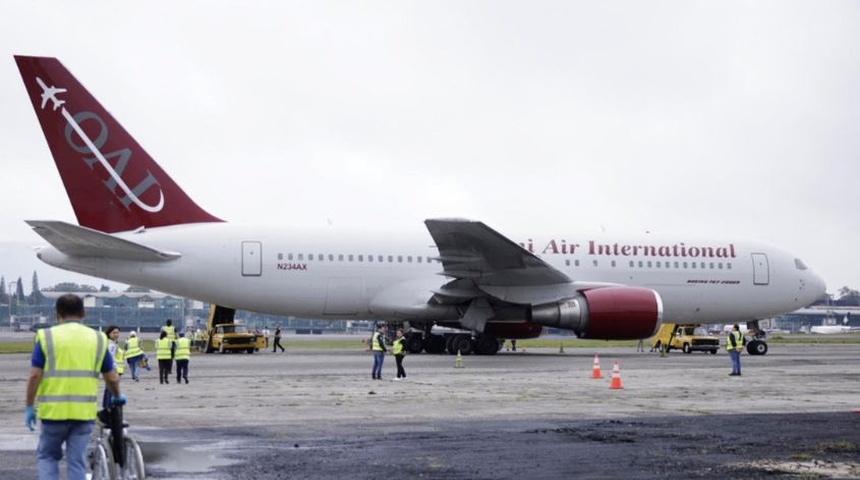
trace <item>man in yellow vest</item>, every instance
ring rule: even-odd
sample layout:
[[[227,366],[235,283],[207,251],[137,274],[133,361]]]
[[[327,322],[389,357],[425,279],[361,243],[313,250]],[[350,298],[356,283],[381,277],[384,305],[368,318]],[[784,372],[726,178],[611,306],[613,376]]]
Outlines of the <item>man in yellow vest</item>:
[[[181,383],[182,378],[188,385],[188,367],[191,354],[191,342],[184,332],[179,332],[179,338],[176,342],[175,358],[177,370],[177,375],[176,379],[177,383]]]
[[[732,362],[732,372],[729,376],[741,376],[741,371],[740,356],[744,346],[745,340],[742,333],[740,331],[739,325],[735,324],[729,333],[727,339],[726,346]]]
[[[388,351],[385,344],[386,325],[379,325],[371,340],[371,345],[374,361],[372,372],[372,379],[377,380],[381,380],[381,374],[385,353]]]
[[[98,373],[102,374],[116,404],[125,404],[127,398],[120,392],[119,377],[114,366],[114,359],[108,352],[108,341],[105,335],[82,324],[85,313],[82,298],[72,294],[67,294],[58,298],[55,305],[58,325],[38,331],[31,360],[31,368],[27,383],[25,425],[33,431],[37,416],[36,405],[38,401],[38,418],[42,420],[42,424],[37,452],[37,467],[40,480],[59,479],[59,462],[63,455],[63,443],[67,460],[67,480],[84,480],[86,476],[86,449],[96,416],[98,391]]]
[[[167,337],[171,342],[175,343],[176,339],[177,339],[176,330],[172,323],[172,319],[168,318],[165,322],[165,325],[161,327],[161,332],[167,332]],[[168,368],[168,375],[172,373],[173,357],[175,345],[171,346],[171,360],[170,364]]]
[[[168,336],[167,332],[162,330],[159,338],[156,342],[156,358],[158,362],[160,381],[161,384],[169,384],[169,376],[172,370],[173,356],[174,352],[173,351],[175,344]]]
[[[140,363],[141,359],[145,357],[145,355],[141,347],[140,340],[136,333],[133,329],[125,344],[125,358],[129,366],[132,378],[132,380],[137,381],[139,380]]]

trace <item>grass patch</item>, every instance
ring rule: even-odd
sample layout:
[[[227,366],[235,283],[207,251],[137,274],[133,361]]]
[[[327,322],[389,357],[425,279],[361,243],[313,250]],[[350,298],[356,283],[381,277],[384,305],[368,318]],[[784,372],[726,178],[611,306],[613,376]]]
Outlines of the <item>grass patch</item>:
[[[32,353],[34,345],[33,341],[10,341],[8,342],[0,342],[0,354],[21,353]]]
[[[860,335],[849,335],[832,337],[813,335],[801,335],[789,337],[784,337],[780,335],[775,335],[766,339],[767,343],[782,344],[860,344]]]

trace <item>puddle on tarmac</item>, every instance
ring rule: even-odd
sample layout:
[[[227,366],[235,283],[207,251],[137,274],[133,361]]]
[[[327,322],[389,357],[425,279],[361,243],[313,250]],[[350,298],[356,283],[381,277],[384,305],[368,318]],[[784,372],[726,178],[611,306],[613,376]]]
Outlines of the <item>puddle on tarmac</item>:
[[[193,443],[189,439],[176,442],[149,442],[141,441],[140,445],[147,470],[160,471],[174,473],[206,472],[214,468],[239,463],[238,459],[227,458],[226,454],[237,450],[238,442]]]

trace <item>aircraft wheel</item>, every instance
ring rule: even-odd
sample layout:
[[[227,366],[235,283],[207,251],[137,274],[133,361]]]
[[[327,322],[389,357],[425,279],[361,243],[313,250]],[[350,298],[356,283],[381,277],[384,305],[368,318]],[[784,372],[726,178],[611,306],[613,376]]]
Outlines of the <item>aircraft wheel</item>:
[[[764,355],[768,352],[768,347],[766,342],[759,340],[751,340],[747,345],[747,352],[751,355]]]
[[[429,334],[424,340],[424,350],[428,353],[439,354],[444,352],[446,348],[446,340],[444,336]]]
[[[454,349],[453,344],[453,340],[458,336],[454,335],[446,335],[445,338],[445,349],[448,353],[452,355],[456,355],[457,351]]]
[[[461,335],[456,335],[452,341],[452,346],[455,352],[458,352],[462,355],[470,355],[474,349],[474,345],[470,335],[468,334],[459,334]]]
[[[479,335],[475,341],[475,353],[482,355],[494,355],[498,353],[499,347],[499,343],[497,338],[489,335]]]
[[[710,351],[711,354],[716,354],[717,352],[717,350],[715,349],[713,349],[711,350]]]
[[[414,333],[407,336],[405,343],[406,350],[410,353],[415,354],[421,353],[424,348],[424,343],[422,339],[420,334],[414,334]]]
[[[689,343],[684,343],[682,349],[683,352],[687,354],[691,353],[692,351],[691,347]]]

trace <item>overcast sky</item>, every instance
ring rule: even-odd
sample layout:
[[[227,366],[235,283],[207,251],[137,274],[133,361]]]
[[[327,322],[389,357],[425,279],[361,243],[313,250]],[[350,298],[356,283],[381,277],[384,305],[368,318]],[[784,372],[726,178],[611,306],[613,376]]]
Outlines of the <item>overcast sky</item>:
[[[677,233],[760,239],[795,253],[824,277],[832,294],[844,285],[860,289],[860,264],[857,247],[860,164],[860,5],[857,1],[583,2],[498,1],[278,2],[5,2],[0,22],[0,176],[0,272],[8,281],[23,275],[27,291],[35,268],[44,287],[72,276],[36,262],[28,251],[10,245],[42,244],[23,219],[75,219],[11,55],[57,56],[197,202],[219,218],[246,223],[387,225],[421,230],[424,218],[450,216],[478,219],[514,239],[537,231],[572,237],[583,231]]]

